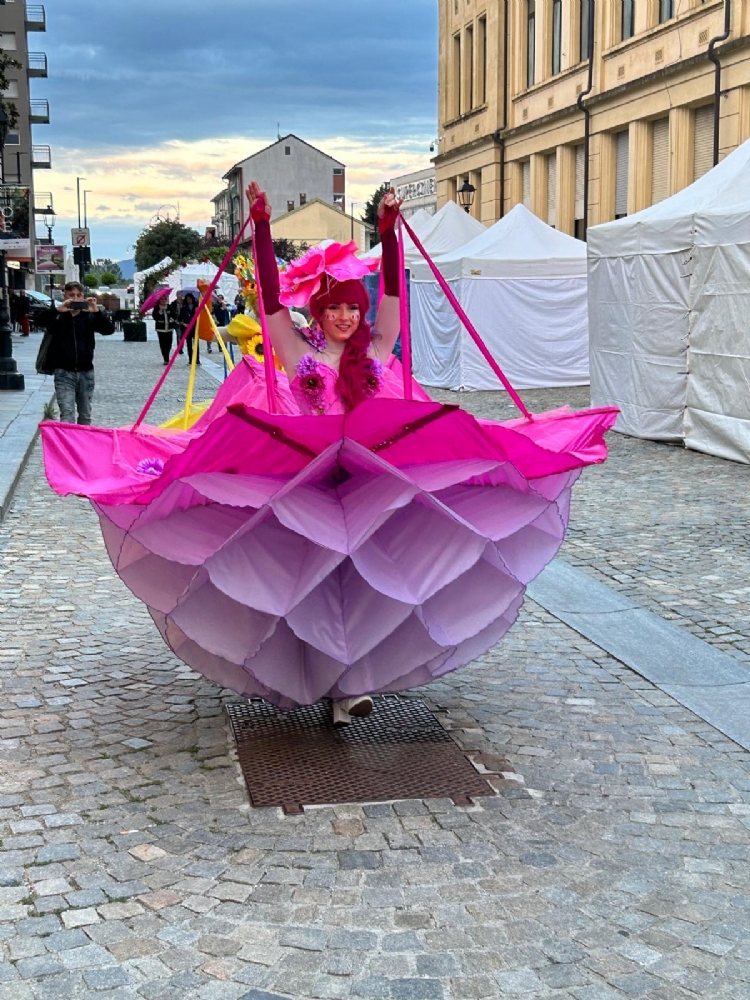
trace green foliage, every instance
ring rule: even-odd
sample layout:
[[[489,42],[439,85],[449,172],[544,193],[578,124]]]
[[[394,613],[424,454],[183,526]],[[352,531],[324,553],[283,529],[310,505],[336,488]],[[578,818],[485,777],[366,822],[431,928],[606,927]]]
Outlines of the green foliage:
[[[117,278],[114,273],[105,271],[99,277],[98,281],[100,285],[110,287],[115,286],[117,282]]]
[[[9,87],[9,82],[6,73],[9,68],[21,69],[21,65],[19,62],[7,54],[4,50],[0,49],[0,94],[4,93]],[[19,113],[16,105],[14,101],[0,98],[0,104],[7,117],[7,129],[11,130],[15,129],[19,121]]]
[[[175,261],[193,260],[202,258],[207,252],[203,239],[197,231],[176,220],[161,219],[146,227],[140,234],[135,243],[135,261],[137,270],[142,271],[155,265],[166,257],[170,257]]]
[[[370,237],[371,245],[374,246],[380,242],[380,236],[378,228],[377,211],[378,205],[383,196],[390,190],[390,185],[387,181],[380,185],[367,202],[363,215],[363,220],[370,229]]]
[[[274,252],[277,258],[285,261],[290,262],[299,258],[307,251],[308,247],[306,243],[299,241],[295,241],[283,238],[273,239]]]
[[[99,276],[99,283],[105,285],[115,285],[119,286],[125,284],[125,280],[120,267],[119,263],[108,258],[99,258],[94,261],[89,273],[95,274]],[[112,281],[105,281],[105,275],[113,276]]]
[[[87,288],[93,289],[98,287],[99,281],[98,276],[93,273],[88,273],[84,276],[83,283]]]

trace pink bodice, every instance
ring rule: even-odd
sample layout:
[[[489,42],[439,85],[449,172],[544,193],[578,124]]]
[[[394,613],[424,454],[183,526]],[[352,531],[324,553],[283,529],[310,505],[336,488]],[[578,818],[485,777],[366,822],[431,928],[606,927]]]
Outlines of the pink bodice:
[[[315,358],[318,370],[322,378],[321,391],[314,396],[303,388],[301,378],[296,375],[290,380],[289,387],[300,412],[306,415],[336,415],[343,414],[345,410],[338,392],[337,385],[339,374],[337,370]],[[404,398],[403,376],[398,362],[392,354],[387,364],[383,365],[383,381],[376,398]],[[429,400],[429,396],[414,382],[414,399]]]

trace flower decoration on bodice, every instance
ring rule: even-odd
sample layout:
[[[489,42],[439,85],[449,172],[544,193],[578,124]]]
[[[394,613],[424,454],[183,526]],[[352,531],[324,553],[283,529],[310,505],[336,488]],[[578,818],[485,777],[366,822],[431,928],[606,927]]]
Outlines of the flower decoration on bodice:
[[[310,354],[306,354],[298,362],[296,368],[296,375],[299,381],[299,386],[309,405],[311,412],[319,415],[325,413],[325,377],[318,361]]]
[[[383,384],[384,378],[384,369],[382,363],[376,358],[368,357],[365,361],[362,367],[363,375],[363,394],[368,398],[372,398],[378,394]]]
[[[164,463],[162,459],[158,457],[151,457],[140,460],[136,468],[140,474],[154,476],[159,476],[163,473],[164,467]]]
[[[281,293],[278,300],[287,308],[300,308],[305,306],[320,289],[325,277],[334,282],[339,282],[362,278],[378,269],[380,263],[376,260],[364,260],[357,257],[358,248],[354,240],[346,244],[332,243],[325,247],[317,246],[311,248],[299,259],[290,263],[286,270],[280,274]]]

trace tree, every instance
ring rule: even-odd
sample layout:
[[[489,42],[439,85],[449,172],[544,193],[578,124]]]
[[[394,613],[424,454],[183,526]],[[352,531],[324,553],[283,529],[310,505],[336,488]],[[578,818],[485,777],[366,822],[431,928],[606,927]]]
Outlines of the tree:
[[[97,288],[99,284],[99,280],[96,274],[92,273],[88,273],[84,276],[83,283],[89,289]]]
[[[0,95],[4,94],[9,88],[9,81],[5,72],[10,68],[21,69],[21,64],[0,48]],[[16,105],[14,101],[0,98],[0,107],[5,112],[7,119],[7,131],[13,130],[18,125],[19,117],[19,113]]]
[[[278,238],[273,240],[274,252],[277,258],[285,261],[290,262],[299,258],[307,251],[308,247],[306,243],[283,238]]]
[[[166,257],[170,257],[174,260],[199,259],[204,255],[205,245],[202,237],[197,231],[176,220],[159,220],[148,226],[141,232],[135,243],[135,261],[137,270],[142,271],[157,264]]]
[[[117,278],[114,273],[105,271],[100,275],[98,279],[98,283],[103,286],[111,287],[117,284]]]
[[[378,205],[383,196],[390,190],[390,184],[384,181],[367,201],[363,216],[363,220],[369,228],[370,234],[371,245],[374,246],[380,243],[380,236],[378,228],[377,211]]]
[[[100,284],[121,285],[125,282],[119,263],[108,258],[99,258],[94,261],[89,273],[93,273],[99,276],[99,280]],[[113,276],[112,281],[104,281],[105,275]]]

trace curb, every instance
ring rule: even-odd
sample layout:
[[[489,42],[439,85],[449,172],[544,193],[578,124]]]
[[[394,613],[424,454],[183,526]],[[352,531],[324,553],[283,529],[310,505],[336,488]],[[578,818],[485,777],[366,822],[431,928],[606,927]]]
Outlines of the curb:
[[[10,424],[0,439],[3,460],[0,466],[0,523],[4,520],[11,506],[17,486],[28,462],[39,434],[39,426],[43,418],[44,405],[54,399],[54,390],[51,383],[35,390],[27,399],[18,415]]]

